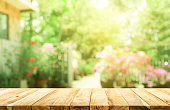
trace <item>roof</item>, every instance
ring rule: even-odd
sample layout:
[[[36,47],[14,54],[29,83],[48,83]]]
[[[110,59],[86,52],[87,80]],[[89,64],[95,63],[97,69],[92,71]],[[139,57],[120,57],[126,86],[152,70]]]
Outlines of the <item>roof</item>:
[[[36,11],[37,9],[37,8],[33,6],[30,2],[23,0],[3,0],[6,2],[12,5],[17,8],[22,12],[27,11]]]

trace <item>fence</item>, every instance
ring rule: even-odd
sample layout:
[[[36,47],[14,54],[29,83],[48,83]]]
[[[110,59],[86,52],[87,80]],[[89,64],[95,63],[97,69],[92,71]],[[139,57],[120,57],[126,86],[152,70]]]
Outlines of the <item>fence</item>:
[[[163,57],[163,58],[160,59],[156,61],[155,60],[151,60],[150,63],[154,68],[162,68],[166,70],[168,72],[170,72],[170,63],[168,58]]]
[[[71,87],[73,79],[72,64],[72,50],[71,46],[64,47],[61,45],[55,45],[55,47],[56,55],[54,56],[52,56],[54,60],[53,59],[53,64],[55,64],[54,68],[53,66],[52,69],[52,74],[55,76],[53,76],[51,81],[52,81],[51,87],[55,87],[57,86],[53,84],[59,84],[58,87]]]

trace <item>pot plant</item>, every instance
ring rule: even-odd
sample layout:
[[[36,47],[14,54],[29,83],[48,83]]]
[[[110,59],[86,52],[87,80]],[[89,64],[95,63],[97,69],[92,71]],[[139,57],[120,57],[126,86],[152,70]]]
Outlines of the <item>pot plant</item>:
[[[35,77],[36,79],[36,87],[47,87],[47,84],[49,76],[48,72],[43,72],[45,71],[41,72],[43,71],[38,71]]]
[[[30,86],[32,84],[28,83],[28,80],[32,79],[32,74],[35,74],[37,71],[36,66],[36,62],[37,60],[35,56],[36,56],[36,51],[35,53],[34,49],[36,45],[35,46],[35,41],[31,41],[30,39],[29,41],[25,40],[27,41],[22,41],[21,44],[22,46],[20,48],[21,52],[19,56],[20,58],[20,64],[19,68],[20,76],[20,87],[22,88],[26,88]]]
[[[39,49],[35,49],[36,51],[36,59],[37,59],[36,63],[37,67],[36,65],[38,71],[34,74],[34,75],[36,82],[36,87],[47,87],[48,81],[50,79],[52,72],[51,73],[52,69],[50,56],[53,55],[54,49],[53,45],[48,43],[44,43],[40,48],[38,46],[37,48]]]
[[[113,50],[112,47],[107,47],[102,51],[103,52],[97,53],[97,57],[100,58],[93,71],[96,72],[100,73],[101,83],[102,87],[106,88],[111,87],[130,87],[128,88],[135,87],[170,87],[168,86],[170,79],[170,73],[165,70],[166,69],[159,68],[155,68],[149,64],[150,58],[145,52],[141,51],[135,52],[137,53],[131,52],[130,52],[128,48],[122,48],[117,50]]]
[[[37,57],[37,63],[36,61],[37,67],[37,71],[34,75],[36,82],[36,87],[47,87],[47,83],[51,75],[50,68],[51,68],[49,63],[47,62],[49,62],[48,59],[48,55],[46,54],[41,55],[38,59]]]
[[[142,81],[142,82],[146,88],[149,87],[161,88],[170,87],[170,73],[165,70],[166,69],[159,68],[155,68],[152,66],[148,64],[147,64],[146,68],[146,72],[143,73],[144,78],[143,76]]]

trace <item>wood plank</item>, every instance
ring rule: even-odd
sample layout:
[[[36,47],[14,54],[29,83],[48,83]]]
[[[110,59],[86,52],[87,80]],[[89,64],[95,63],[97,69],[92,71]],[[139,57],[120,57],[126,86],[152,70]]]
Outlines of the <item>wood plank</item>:
[[[12,110],[12,104],[16,102],[29,95],[37,91],[39,89],[28,89],[30,90],[26,90],[26,91],[13,96],[13,97],[10,98],[4,101],[4,104],[6,101],[7,105],[5,104],[4,106],[8,107],[7,108]]]
[[[58,97],[57,97],[59,93],[59,89],[54,89],[56,90],[52,92],[47,95],[38,101],[34,104],[32,106],[32,110],[50,110],[50,106],[55,102]]]
[[[22,92],[16,93],[12,93],[13,96],[9,98],[9,97],[3,100],[3,102],[1,102],[1,106],[10,106],[10,104],[11,104],[29,95],[37,91],[39,89],[32,89],[24,90],[24,92],[23,89],[19,89],[19,90],[16,91],[23,91]],[[8,93],[7,95],[9,95]],[[5,95],[5,97],[6,97],[6,96]],[[2,105],[2,104],[3,104],[4,105]]]
[[[156,88],[150,89],[130,89],[122,88],[96,89],[84,89],[86,88],[78,89],[73,89],[69,88],[65,89],[25,89],[15,89],[17,88],[11,89],[2,89],[4,88],[0,89],[0,110],[54,110],[105,110],[109,110],[109,104],[110,106],[110,110],[144,110],[148,109],[155,110],[170,110],[170,97],[169,93],[170,89],[161,88],[155,89]]]
[[[129,105],[128,104],[117,89],[113,88],[111,89],[107,89],[106,92],[108,99],[110,107],[110,110],[129,110]]]
[[[90,101],[91,93],[92,89],[82,88],[82,90],[81,88],[75,97],[72,103],[71,102],[70,110],[89,110],[90,108]]]
[[[121,88],[123,89],[117,89],[121,94],[127,102],[129,105],[130,110],[148,110],[150,108],[148,104],[144,101],[130,89],[126,88]]]
[[[10,93],[11,92],[17,89],[4,89],[6,90],[1,90],[0,92],[0,96],[4,94]]]
[[[106,94],[105,89],[94,88],[96,89],[92,89],[92,92],[90,106],[90,110],[109,110],[108,98],[107,98]]]
[[[166,103],[170,105],[170,95],[167,94],[163,92],[158,90],[159,89],[144,89],[146,90],[157,97],[164,101]]]
[[[157,97],[153,95],[144,89],[142,88],[140,89],[132,89],[135,93],[141,97],[144,101],[148,103],[151,109],[152,110],[159,109],[163,110],[167,110],[170,109],[168,105],[169,104],[167,104],[161,100]]]
[[[11,106],[14,106],[12,107],[13,109],[14,110],[31,110],[31,106],[43,97],[50,93],[51,92],[55,91],[53,90],[55,89],[41,89],[37,91],[30,95],[26,97],[21,100],[20,100]]]
[[[63,89],[59,89],[59,91],[57,95],[58,96],[54,96],[56,97],[56,101],[51,105],[51,110],[69,110],[70,107],[69,107],[71,103],[76,95],[78,93],[79,89],[74,89],[67,88]]]
[[[14,98],[12,97],[20,94],[20,93],[30,90],[28,89],[7,89],[9,90],[5,90],[1,92],[0,99],[0,105],[3,106],[4,104],[7,105],[4,103],[8,103],[5,101],[7,101],[12,98]]]
[[[6,90],[6,88],[0,88],[0,92],[4,90]]]
[[[158,88],[158,90],[159,90],[169,95],[170,95],[170,88]]]
[[[19,95],[19,94],[24,92],[30,89],[7,89],[5,90],[0,92],[1,96],[0,94],[0,109],[4,110],[7,109],[7,105],[13,102],[14,101],[16,100],[13,100],[15,96]]]

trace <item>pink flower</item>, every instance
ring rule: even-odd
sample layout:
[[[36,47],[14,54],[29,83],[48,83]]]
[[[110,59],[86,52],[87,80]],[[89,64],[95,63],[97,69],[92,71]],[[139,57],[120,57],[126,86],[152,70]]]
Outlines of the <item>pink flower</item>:
[[[109,56],[108,55],[107,60],[112,61],[114,61],[115,57],[114,59],[114,56]]]
[[[148,87],[151,88],[153,87],[153,83],[152,82],[148,84]]]
[[[110,69],[110,67],[106,67],[105,70],[105,72],[108,72]]]
[[[138,57],[138,59],[142,64],[146,64],[150,59],[150,57],[148,56],[146,57]]]
[[[35,51],[39,51],[41,49],[39,47],[35,47],[34,49]]]
[[[170,71],[166,76],[166,80],[169,81],[170,79]]]
[[[95,73],[100,71],[100,67],[96,66],[92,69],[92,73]]]
[[[148,82],[149,81],[149,77],[145,77],[145,81]]]
[[[42,50],[43,52],[47,51],[50,52],[54,49],[53,45],[49,43],[45,43],[44,45],[43,43]]]
[[[97,71],[93,68],[92,71],[93,74]]]
[[[118,64],[121,63],[122,60],[120,59],[116,59],[116,63]]]
[[[168,73],[164,70],[160,68],[156,68],[158,69],[154,69],[154,73],[155,72],[157,77],[160,77],[162,75],[167,75]]]
[[[110,73],[108,75],[109,77],[113,77],[111,76],[114,74]]]
[[[111,67],[115,68],[119,68],[119,65],[114,65]]]
[[[125,74],[127,71],[129,67],[130,66],[126,66],[120,70],[121,72]]]
[[[144,78],[140,78],[141,81],[144,82],[145,82],[145,79]]]
[[[147,64],[146,69],[150,72],[154,72],[154,69],[151,65]]]
[[[146,75],[151,76],[153,74],[150,72],[145,72]]]
[[[75,48],[76,48],[77,45],[76,44],[72,44],[72,47]]]

